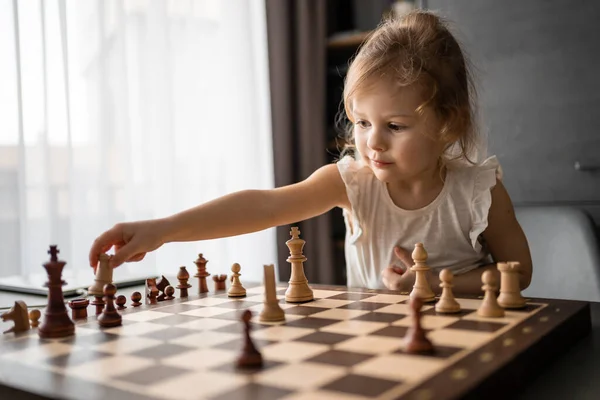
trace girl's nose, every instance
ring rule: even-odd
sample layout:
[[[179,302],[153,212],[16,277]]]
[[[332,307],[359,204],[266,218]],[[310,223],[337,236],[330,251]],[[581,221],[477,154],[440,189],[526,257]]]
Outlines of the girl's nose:
[[[385,140],[382,134],[378,128],[373,127],[369,135],[367,142],[367,146],[371,149],[377,152],[381,152],[385,151],[386,147]]]

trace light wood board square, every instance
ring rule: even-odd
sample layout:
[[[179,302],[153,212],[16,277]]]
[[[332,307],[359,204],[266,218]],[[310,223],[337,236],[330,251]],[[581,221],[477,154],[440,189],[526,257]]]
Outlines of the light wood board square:
[[[164,399],[173,400],[196,400],[202,398],[207,398],[231,391],[247,383],[250,379],[248,376],[208,371],[200,371],[171,378],[152,385],[152,391],[151,395],[157,395]]]
[[[116,334],[124,336],[137,336],[170,328],[164,325],[154,324],[147,322],[141,322],[105,329],[102,331],[109,333]]]
[[[122,317],[123,320],[135,321],[140,322],[145,322],[150,321],[164,317],[172,316],[173,314],[156,311],[142,311],[136,313],[128,314],[124,314]]]
[[[227,326],[237,324],[238,322],[230,320],[225,320],[209,318],[202,318],[197,320],[191,321],[176,325],[175,326],[179,328],[183,328],[195,330],[209,330],[216,329]]]
[[[75,368],[70,368],[68,374],[97,382],[101,382],[130,373],[147,368],[155,363],[155,361],[147,358],[124,355],[115,355],[79,365]]]
[[[468,348],[475,348],[484,344],[494,336],[494,334],[489,332],[473,331],[454,329],[442,329],[429,332],[428,337],[434,344],[453,347]]]
[[[316,318],[323,318],[330,319],[345,320],[354,318],[359,317],[370,312],[366,310],[341,309],[330,309],[325,311],[319,312],[311,315],[311,317]]]
[[[383,294],[379,294],[372,297],[367,298],[362,300],[364,302],[384,303],[393,304],[399,303],[401,302],[409,299],[409,295],[397,295]]]
[[[233,301],[232,300],[228,298],[208,297],[191,301],[182,304],[192,305],[209,306],[213,306],[229,302]]]
[[[182,368],[192,366],[196,369],[209,369],[209,368],[221,365],[227,362],[234,362],[238,355],[240,349],[233,349],[230,351],[218,349],[204,348],[182,353],[170,357],[162,358],[161,363],[165,365],[169,365]]]
[[[321,331],[331,332],[335,333],[355,335],[366,335],[370,333],[374,332],[385,327],[388,324],[381,322],[362,321],[352,320],[347,320],[324,327]]]
[[[275,367],[255,375],[255,381],[264,385],[275,386],[293,390],[308,390],[316,388],[339,378],[346,374],[346,369],[342,367],[306,362],[307,363],[290,364],[286,364],[280,367]]]
[[[328,350],[329,346],[325,345],[305,342],[299,342],[290,341],[286,342],[280,342],[263,347],[261,350],[263,357],[272,360],[286,362],[296,362],[310,358]]]
[[[220,307],[204,307],[186,311],[179,313],[181,315],[200,317],[209,317],[226,313],[231,312],[231,309]]]
[[[412,381],[420,380],[433,374],[443,368],[445,364],[444,360],[431,357],[425,357],[412,355],[395,354],[391,355],[384,355],[367,360],[357,365],[352,368],[353,372],[365,375],[387,379],[395,380]]]
[[[285,341],[292,340],[299,337],[306,335],[313,332],[315,330],[306,328],[290,327],[282,325],[278,325],[256,331],[252,335],[253,338],[274,341]]]
[[[315,298],[319,299],[323,299],[345,293],[347,292],[339,291],[323,290],[317,289],[313,289],[313,294]]]
[[[203,348],[211,347],[223,343],[234,340],[240,337],[241,335],[232,333],[208,331],[195,333],[170,340],[169,343],[190,347]]]
[[[38,363],[45,359],[67,354],[80,348],[71,344],[67,344],[53,341],[49,343],[38,345],[20,350],[15,351],[0,355],[0,359],[5,360],[15,361],[26,364],[33,364]]]

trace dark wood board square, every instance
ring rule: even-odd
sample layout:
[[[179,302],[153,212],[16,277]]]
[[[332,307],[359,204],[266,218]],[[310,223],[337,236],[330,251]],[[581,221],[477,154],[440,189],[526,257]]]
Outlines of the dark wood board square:
[[[292,321],[285,324],[286,326],[295,327],[306,328],[319,329],[340,322],[339,320],[328,319],[324,318],[317,318],[308,317]]]
[[[342,309],[365,310],[370,311],[374,311],[376,310],[391,305],[387,303],[364,302],[357,301],[337,308]]]
[[[309,359],[304,361],[310,362],[314,362],[331,365],[341,366],[346,367],[350,367],[374,357],[371,355],[340,350],[330,350],[320,354]]]
[[[231,391],[214,397],[210,397],[211,400],[232,400],[249,399],[272,400],[279,399],[294,392],[290,390],[263,385],[256,383],[249,383]]]
[[[361,293],[342,293],[340,294],[328,297],[326,298],[328,299],[345,300],[352,300],[357,301],[361,300],[375,296],[375,294]]]
[[[382,336],[399,338],[403,338],[405,335],[408,329],[408,327],[400,326],[388,326],[376,331],[371,333],[371,335],[378,336]]]
[[[371,313],[365,314],[358,317],[352,318],[352,320],[364,321],[377,322],[391,323],[399,320],[405,318],[405,315],[401,314],[395,314],[378,312],[378,313],[373,312]]]
[[[455,313],[441,313],[436,311],[434,307],[429,309],[422,312],[422,315],[439,316],[445,316],[461,318],[472,313],[478,311],[475,309],[461,309],[459,312]]]
[[[434,344],[434,352],[428,353],[419,354],[419,356],[424,357],[442,358],[445,359],[450,357],[456,353],[465,349],[447,346],[440,346]],[[402,349],[399,349],[394,352],[396,354],[408,354]]]
[[[153,323],[172,326],[196,320],[201,317],[185,315],[177,314],[168,316],[159,318],[147,322]]]
[[[24,349],[49,343],[51,342],[51,340],[43,339],[36,335],[34,336],[26,336],[18,337],[18,334],[16,339],[5,341],[0,341],[0,353],[5,354],[12,351],[16,351]],[[72,336],[68,338],[73,338],[76,336]]]
[[[226,325],[216,329],[210,329],[210,331],[218,332],[233,333],[237,333],[239,334],[244,333],[244,326],[241,322],[239,323]],[[269,325],[263,325],[252,322],[250,323],[251,329],[251,336],[252,332],[269,327]]]
[[[259,367],[238,368],[235,361],[230,361],[220,366],[211,368],[211,371],[215,371],[231,373],[246,375],[251,375],[259,371],[263,371],[282,365],[284,363],[268,359],[263,359],[263,365]]]
[[[535,310],[536,310],[542,306],[538,304],[529,304],[529,303],[525,305],[525,307],[518,309],[507,309],[507,311],[518,312],[526,313],[530,313]]]
[[[398,381],[393,381],[361,375],[351,374],[347,375],[320,388],[320,389],[346,393],[368,397],[377,397],[402,382]]]
[[[328,332],[324,332],[318,331],[299,338],[294,339],[294,341],[308,342],[312,343],[329,345],[333,345],[345,341],[356,336]]]
[[[244,344],[244,340],[241,336],[239,339],[234,339],[224,343],[221,343],[217,345],[211,346],[212,349],[221,349],[226,350],[239,349],[239,350],[243,349]],[[260,351],[262,348],[272,344],[277,343],[278,342],[261,339],[253,338],[252,341],[257,349]]]
[[[192,371],[172,366],[166,366],[159,364],[157,364],[152,366],[123,375],[118,375],[111,378],[118,380],[136,384],[142,386],[155,384],[166,379],[177,377],[190,373]]]
[[[292,307],[284,310],[285,314],[302,315],[308,316],[310,315],[329,310],[328,308],[315,307],[307,306],[295,306],[297,307]]]
[[[160,360],[160,359],[176,355],[181,353],[190,351],[190,347],[183,346],[169,343],[161,343],[163,344],[142,349],[132,353],[129,355],[140,357],[156,359]]]
[[[98,333],[88,335],[84,335],[78,336],[76,330],[76,334],[73,336],[65,338],[60,340],[60,342],[72,344],[77,345],[87,345],[85,346],[93,345],[97,345],[120,339],[120,335],[106,332],[102,331],[98,331]]]
[[[469,330],[489,332],[494,332],[508,325],[504,323],[473,320],[468,320],[462,319],[445,327],[445,329],[454,329]]]
[[[48,364],[54,366],[69,368],[88,362],[95,361],[109,356],[109,354],[88,349],[84,348],[85,349],[74,350],[69,353],[54,357],[44,360],[44,364]]]

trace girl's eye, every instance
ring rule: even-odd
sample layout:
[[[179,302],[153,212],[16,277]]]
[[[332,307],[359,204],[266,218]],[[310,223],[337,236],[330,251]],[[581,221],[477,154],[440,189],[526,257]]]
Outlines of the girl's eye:
[[[360,128],[364,128],[368,127],[368,122],[367,122],[363,120],[360,120],[356,122],[356,125],[360,127]]]
[[[393,130],[394,131],[399,131],[404,129],[407,127],[393,123],[389,123],[391,124],[388,124],[389,129]]]

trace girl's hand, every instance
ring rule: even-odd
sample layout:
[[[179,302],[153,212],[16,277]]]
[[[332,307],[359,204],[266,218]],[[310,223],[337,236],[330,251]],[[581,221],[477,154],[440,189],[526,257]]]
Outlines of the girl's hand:
[[[166,222],[162,220],[150,220],[125,223],[119,223],[99,236],[94,242],[89,253],[89,259],[90,265],[95,271],[98,263],[99,254],[106,252],[115,246],[115,255],[111,257],[110,264],[111,268],[117,267],[125,262],[141,261],[145,257],[146,253],[155,250],[164,244],[163,238],[164,226]]]
[[[412,261],[411,254],[407,251],[395,245],[394,250],[395,256],[399,259],[403,266],[391,265],[381,272],[382,281],[387,288],[391,290],[406,291],[410,289],[414,283],[414,273],[409,270],[413,263]]]

